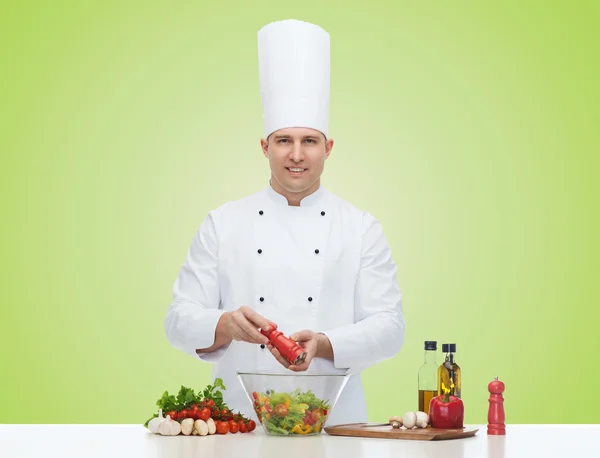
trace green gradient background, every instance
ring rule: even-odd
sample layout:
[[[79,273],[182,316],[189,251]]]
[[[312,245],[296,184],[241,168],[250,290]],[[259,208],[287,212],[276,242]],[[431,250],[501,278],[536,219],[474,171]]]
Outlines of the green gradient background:
[[[456,341],[463,378],[467,423],[487,422],[487,384],[496,375],[506,382],[506,423],[600,423],[598,351],[599,196],[598,85],[598,7],[586,2],[497,2],[366,2],[359,4],[306,1],[295,7],[277,1],[229,2],[207,6],[202,2],[15,2],[0,8],[0,97],[2,318],[0,322],[1,423],[141,423],[147,419],[164,389],[177,390],[181,384],[201,388],[211,381],[210,367],[170,347],[163,333],[163,318],[171,298],[171,288],[196,229],[209,210],[267,185],[268,165],[259,148],[262,124],[257,64],[256,30],[270,21],[292,17],[322,24],[332,35],[332,80],[330,131],[336,143],[324,175],[325,187],[373,214],[382,222],[397,261],[407,323],[406,344],[399,355],[363,373],[371,420],[381,420],[417,407],[417,372],[423,360],[423,340]]]

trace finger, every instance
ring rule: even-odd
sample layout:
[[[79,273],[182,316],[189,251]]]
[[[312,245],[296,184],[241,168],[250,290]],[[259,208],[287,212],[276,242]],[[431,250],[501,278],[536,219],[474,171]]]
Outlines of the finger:
[[[254,341],[251,336],[250,336],[242,329],[236,326],[232,332],[232,337],[233,335],[234,340],[247,342],[252,343],[254,343]]]
[[[305,371],[309,368],[312,358],[307,357],[304,362],[298,365],[291,365],[287,368],[289,369],[298,372]]]
[[[235,315],[234,319],[237,326],[241,329],[247,334],[249,339],[248,341],[254,343],[262,343],[266,344],[269,342],[266,336],[262,335],[253,325],[246,317],[243,313],[239,315]]]
[[[311,362],[314,357],[316,350],[316,346],[310,342],[304,349],[306,353],[305,360],[301,364],[297,365],[290,365],[289,369],[293,371],[297,371],[298,372],[307,370]]]
[[[277,361],[284,366],[284,367],[289,368],[290,364],[281,354],[275,347],[270,344],[267,346]]]
[[[255,338],[247,332],[244,328],[240,326],[238,320],[244,320],[244,317],[236,319],[234,316],[232,323],[232,334],[236,335],[238,340],[250,343],[257,343]]]
[[[296,341],[296,342],[309,340],[313,337],[314,333],[312,331],[308,330],[302,330],[291,335],[289,339]]]
[[[255,343],[262,343],[266,344],[269,342],[267,337],[262,334],[257,330],[256,325],[261,326],[251,321],[254,315],[259,318],[259,321],[264,320],[264,324],[265,322],[268,330],[268,321],[257,314],[249,307],[244,306],[239,309],[240,313],[238,323],[247,333],[253,337]]]
[[[268,331],[269,329],[269,320],[259,314],[253,309],[249,307],[245,306],[240,309],[246,318],[259,328]]]

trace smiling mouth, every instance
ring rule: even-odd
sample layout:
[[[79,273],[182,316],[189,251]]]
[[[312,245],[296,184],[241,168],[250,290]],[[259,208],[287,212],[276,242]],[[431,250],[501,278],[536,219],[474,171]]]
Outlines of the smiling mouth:
[[[286,167],[287,170],[294,173],[301,173],[308,169],[303,168],[291,167]]]

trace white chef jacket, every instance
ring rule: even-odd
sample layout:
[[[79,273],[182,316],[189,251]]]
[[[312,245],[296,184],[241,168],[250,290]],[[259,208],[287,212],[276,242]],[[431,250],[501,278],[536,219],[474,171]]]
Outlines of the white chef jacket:
[[[300,206],[289,206],[287,199],[269,187],[243,199],[225,203],[208,214],[195,236],[173,287],[173,300],[167,312],[164,325],[167,338],[174,347],[213,364],[213,377],[223,379],[225,385],[224,400],[231,409],[258,420],[236,376],[236,370],[251,371],[291,372],[280,364],[267,349],[255,344],[235,341],[213,352],[198,355],[195,350],[213,346],[217,322],[223,313],[247,305],[278,325],[278,329],[287,336],[304,329],[324,333],[330,340],[334,354],[334,362],[317,357],[313,359],[307,372],[352,373],[328,419],[328,425],[367,421],[367,412],[360,371],[395,355],[403,345],[405,325],[394,261],[380,224],[371,214],[360,210],[321,187],[301,201]]]

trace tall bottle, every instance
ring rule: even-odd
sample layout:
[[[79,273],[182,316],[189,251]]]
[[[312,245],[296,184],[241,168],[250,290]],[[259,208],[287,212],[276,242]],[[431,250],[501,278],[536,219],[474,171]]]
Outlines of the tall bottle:
[[[429,406],[431,399],[437,395],[437,383],[438,367],[436,361],[437,341],[425,341],[424,346],[425,352],[424,363],[420,368],[418,372],[418,410],[429,414]]]
[[[438,379],[437,394],[439,395],[444,394],[444,387],[450,391],[450,394],[460,398],[461,396],[461,367],[455,362],[456,344],[442,344],[442,351],[446,353],[444,362],[439,366],[438,373]]]

